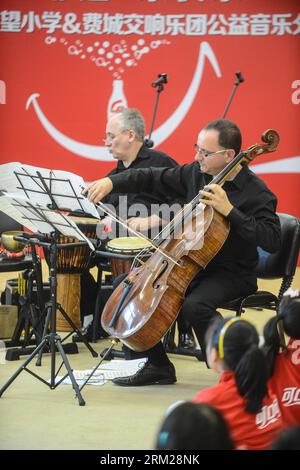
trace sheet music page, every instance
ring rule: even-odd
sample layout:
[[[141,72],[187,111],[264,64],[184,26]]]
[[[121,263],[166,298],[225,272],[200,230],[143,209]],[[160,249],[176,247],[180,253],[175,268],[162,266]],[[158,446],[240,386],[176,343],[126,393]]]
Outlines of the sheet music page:
[[[15,172],[20,172],[21,170],[21,163],[17,162],[12,162],[14,163],[9,163],[0,165],[0,189],[1,191],[17,193],[18,191],[18,181],[14,173]]]
[[[47,207],[41,204],[35,204],[27,198],[18,196],[20,194],[7,193],[3,198],[7,200],[13,207],[15,211],[19,212],[22,216],[22,224],[26,226],[29,224],[36,227],[33,231],[38,231],[41,233],[48,234],[54,231],[55,229],[64,235],[70,237],[86,242],[92,251],[96,250],[93,245],[72,220],[64,214],[51,210]]]
[[[40,174],[44,180],[56,204],[61,210],[78,211],[82,211],[99,219],[99,215],[94,205],[86,198],[82,194],[82,189],[86,186],[82,177],[67,171],[57,170],[53,170],[27,165],[17,162],[0,165],[0,190],[13,193],[17,193],[21,196],[27,197],[34,203],[38,203],[47,205],[52,203],[51,199],[38,175]]]
[[[36,204],[33,204],[33,202],[27,198],[23,197],[18,194],[10,193],[6,193],[3,199],[6,199],[13,208],[13,210],[19,213],[21,217],[22,222],[21,223],[26,227],[32,226],[34,232],[39,232],[43,234],[48,234],[54,231],[55,228],[41,217],[36,210],[40,210],[40,205]]]
[[[74,190],[85,212],[90,214],[100,219],[98,212],[94,205],[87,198],[82,195],[82,191],[86,186],[85,182],[81,176],[69,172],[58,170],[53,170],[56,179],[53,183],[53,192],[58,194],[62,194],[62,189],[64,190],[63,196],[59,196],[58,200],[59,200],[60,205],[58,204],[59,208],[64,203],[68,208],[68,204],[70,204],[70,199],[74,206],[74,210],[79,210],[80,208],[76,199],[72,199],[69,197],[73,195],[73,190]],[[63,189],[60,180],[68,180],[69,184],[63,184]]]
[[[18,162],[14,162],[1,165],[0,168],[0,189],[10,193],[17,194],[22,197],[27,197],[35,203],[37,202],[46,205],[52,202],[48,194],[46,194],[45,189],[37,176],[37,172],[40,172],[43,178],[49,179],[50,170],[23,164]]]
[[[24,218],[23,214],[20,213],[5,196],[0,196],[0,210],[15,220],[22,225],[26,227],[33,232],[37,232],[37,227],[27,219]]]

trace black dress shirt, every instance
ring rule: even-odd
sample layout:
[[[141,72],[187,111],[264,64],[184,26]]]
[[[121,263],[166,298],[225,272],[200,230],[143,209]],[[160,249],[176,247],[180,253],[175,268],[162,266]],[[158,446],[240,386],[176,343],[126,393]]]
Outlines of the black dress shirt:
[[[257,252],[258,246],[269,252],[276,252],[280,247],[280,223],[276,212],[277,198],[268,188],[264,182],[249,169],[246,164],[232,181],[225,182],[223,186],[231,203],[234,207],[227,217],[231,225],[230,233],[222,248],[205,269],[214,269],[221,266],[236,274],[247,277],[253,277],[258,257]],[[115,174],[110,176],[113,184],[113,191],[120,192],[149,192],[166,202],[171,203],[171,200],[185,204],[192,200],[204,186],[212,180],[211,176],[201,172],[198,162],[172,168],[150,168],[138,170],[130,170],[123,174]]]
[[[125,167],[122,161],[118,161],[117,167],[110,172],[107,176],[112,177],[115,175],[119,175],[132,169],[140,169],[152,167],[164,167],[173,168],[178,166],[177,162],[166,154],[162,152],[148,148],[144,145],[142,145],[135,160],[131,163],[129,167]],[[105,197],[102,201],[105,204],[112,204],[116,210],[117,214],[124,218],[125,214],[119,213],[120,196],[127,196],[127,206],[128,208],[134,204],[144,204],[148,210],[148,215],[151,215],[150,210],[151,204],[160,204],[164,201],[156,194],[154,194],[151,187],[149,189],[139,188],[138,191],[129,191],[126,186],[123,190],[112,193]]]

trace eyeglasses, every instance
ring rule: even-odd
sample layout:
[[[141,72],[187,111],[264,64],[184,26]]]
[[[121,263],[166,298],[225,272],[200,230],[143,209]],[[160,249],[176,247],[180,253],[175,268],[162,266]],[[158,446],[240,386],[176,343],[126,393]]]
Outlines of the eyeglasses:
[[[196,144],[194,144],[194,149],[195,149],[197,154],[202,154],[205,158],[210,156],[225,152],[228,149],[221,150],[214,152],[210,152],[206,150],[201,148]]]
[[[121,134],[127,130],[123,130],[118,133],[116,134],[107,133],[104,139],[103,140],[103,141],[105,144],[110,143]]]

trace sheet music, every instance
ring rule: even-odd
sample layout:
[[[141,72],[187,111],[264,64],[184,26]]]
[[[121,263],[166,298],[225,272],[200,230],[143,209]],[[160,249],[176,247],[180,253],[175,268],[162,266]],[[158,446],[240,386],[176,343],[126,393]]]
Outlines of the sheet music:
[[[14,163],[9,163],[0,165],[1,174],[0,183],[0,190],[3,191],[7,192],[9,191],[13,192],[17,192],[17,184],[18,182],[14,173],[15,168],[17,171],[21,170],[21,164],[18,162],[12,162]]]
[[[47,193],[38,175],[38,173],[42,176],[45,181],[58,208],[71,211],[76,211],[81,210],[98,218],[99,215],[94,205],[86,198],[82,194],[82,189],[86,186],[82,177],[67,171],[57,170],[52,170],[23,164],[19,162],[6,163],[0,166],[0,190],[17,194],[29,198],[32,202],[47,205],[52,203],[51,199]]]
[[[21,217],[18,218],[21,224],[29,228],[35,232],[37,231],[41,233],[48,234],[52,232],[56,229],[65,236],[74,238],[87,243],[91,250],[96,250],[90,241],[80,230],[72,220],[64,214],[50,210],[49,208],[41,204],[35,203],[35,204],[27,198],[21,197],[17,194],[8,193],[0,198],[0,210],[3,210],[2,205],[5,200],[12,206],[11,214],[15,211],[19,213]]]
[[[0,210],[15,220],[23,226],[27,227],[27,228],[33,232],[37,231],[36,225],[32,224],[28,219],[25,224],[24,217],[11,203],[6,197],[7,196],[0,196]]]

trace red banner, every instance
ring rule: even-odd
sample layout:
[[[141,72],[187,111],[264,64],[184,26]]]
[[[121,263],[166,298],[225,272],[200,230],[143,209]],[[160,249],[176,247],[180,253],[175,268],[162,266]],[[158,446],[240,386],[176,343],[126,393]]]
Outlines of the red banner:
[[[240,70],[246,80],[238,88],[226,117],[234,121],[240,126],[243,136],[243,148],[258,142],[263,131],[272,127],[280,133],[281,142],[277,152],[257,158],[252,165],[279,198],[278,210],[300,216],[299,180],[300,154],[299,112],[300,94],[299,45],[300,19],[298,3],[292,0],[131,0],[127,2],[120,0],[2,0],[0,14],[1,63],[0,82],[1,162],[17,161],[49,168],[67,170],[82,175],[88,182],[104,176],[115,164],[104,146],[103,140],[107,116],[123,105],[137,108],[143,113],[149,131],[157,91],[150,84],[162,73],[167,73],[168,81],[160,95],[158,111],[152,136],[156,146],[182,163],[192,161],[194,157],[193,145],[202,126],[211,120],[222,116],[236,79],[235,73]]]

